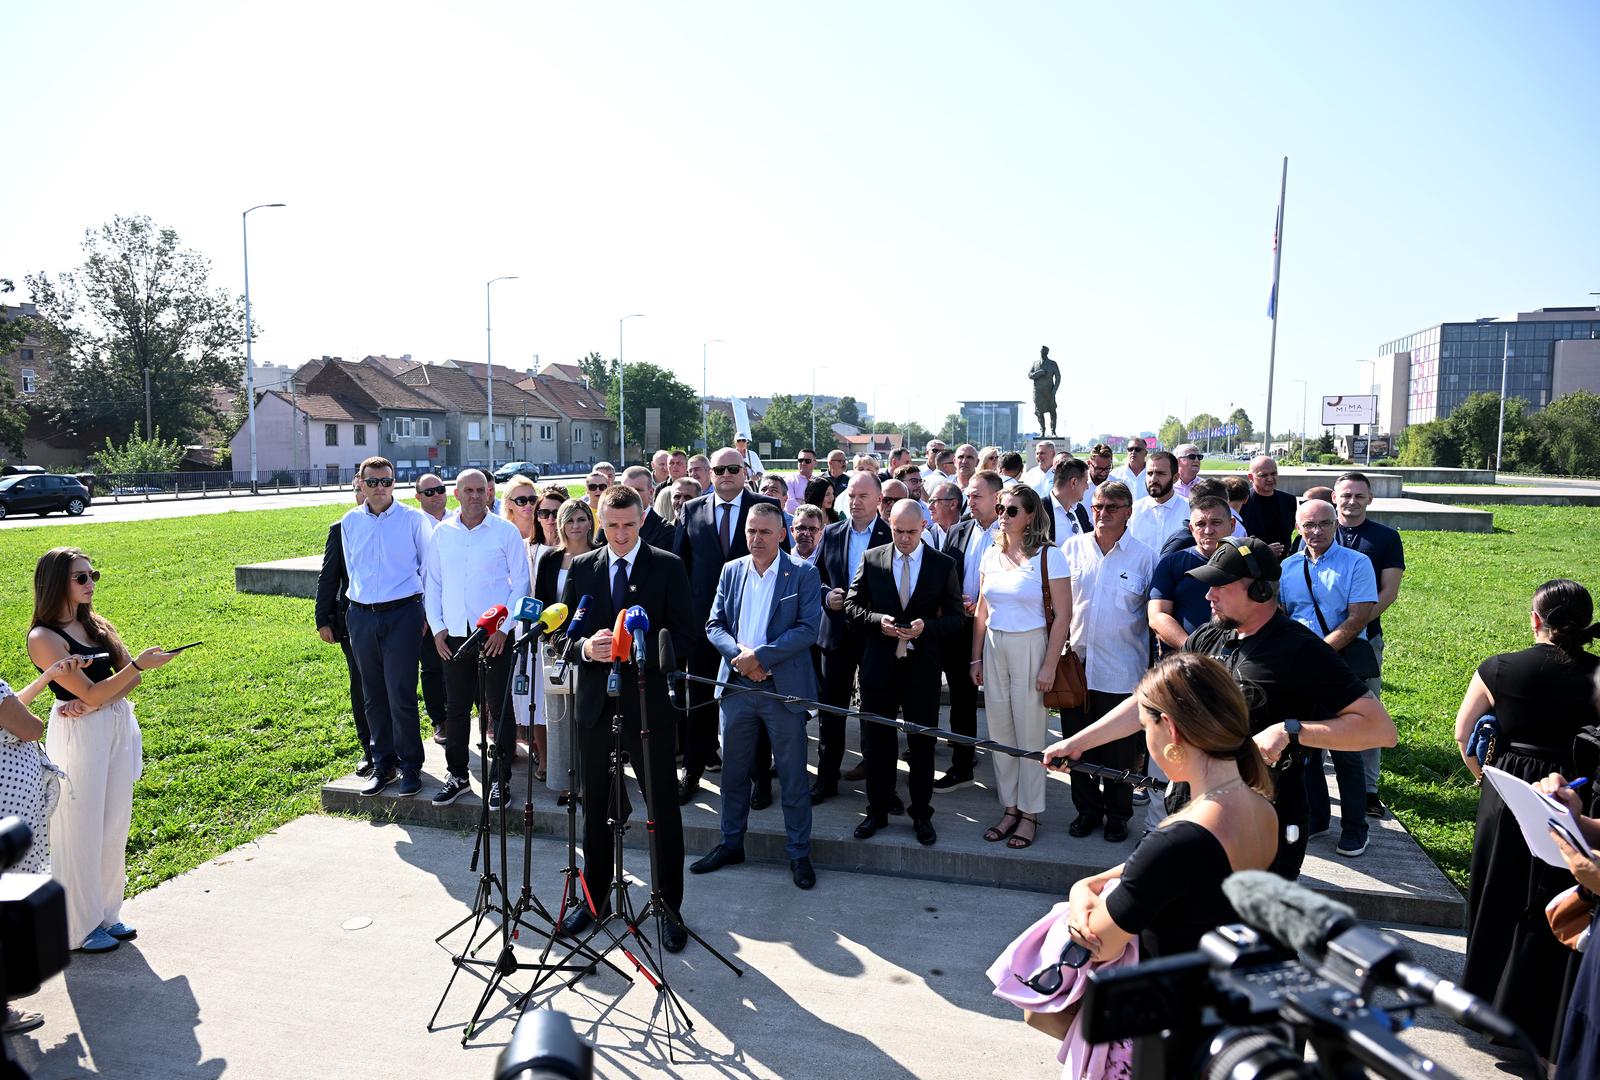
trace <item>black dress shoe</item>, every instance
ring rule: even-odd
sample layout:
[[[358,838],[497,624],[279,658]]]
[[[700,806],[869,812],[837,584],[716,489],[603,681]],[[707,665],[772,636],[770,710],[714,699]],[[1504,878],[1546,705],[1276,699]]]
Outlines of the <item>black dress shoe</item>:
[[[1105,824],[1104,837],[1108,842],[1118,843],[1126,841],[1129,836],[1129,830],[1126,822],[1108,820]]]
[[[814,887],[816,883],[816,875],[809,857],[802,857],[798,859],[791,860],[791,872],[795,885],[801,889],[808,890]]]
[[[905,811],[904,805],[898,794],[892,795],[888,811],[889,815],[904,815]]]
[[[680,806],[686,805],[692,801],[696,793],[700,790],[699,777],[686,776],[678,783],[677,800]]]
[[[719,844],[703,857],[691,864],[690,871],[696,874],[702,874],[712,872],[724,866],[742,864],[745,860],[745,855],[742,849],[735,850]]]
[[[975,779],[971,770],[960,771],[952,769],[934,782],[933,786],[934,792],[945,792],[955,790],[975,783]]]
[[[662,946],[667,953],[681,953],[687,945],[687,931],[677,923],[662,917],[661,922]]]
[[[837,784],[825,784],[819,781],[814,783],[810,790],[810,801],[813,806],[819,805],[829,798],[839,795]]]
[[[764,810],[772,805],[772,792],[770,779],[758,779],[751,782],[751,795],[749,805],[751,810]]]
[[[370,758],[363,757],[358,763],[354,774],[359,778],[367,779],[371,777],[374,766]]]
[[[856,839],[867,839],[871,837],[879,830],[887,827],[888,823],[886,816],[881,814],[872,814],[868,813],[855,828],[853,834]]]
[[[926,846],[932,846],[937,840],[937,832],[927,818],[913,821],[914,831],[919,844]]]
[[[571,911],[562,921],[560,925],[560,934],[575,937],[584,933],[594,925],[595,920],[587,908],[580,906]]]
[[[1092,834],[1101,824],[1101,818],[1084,815],[1080,815],[1073,820],[1068,829],[1069,835],[1076,838],[1083,838]]]

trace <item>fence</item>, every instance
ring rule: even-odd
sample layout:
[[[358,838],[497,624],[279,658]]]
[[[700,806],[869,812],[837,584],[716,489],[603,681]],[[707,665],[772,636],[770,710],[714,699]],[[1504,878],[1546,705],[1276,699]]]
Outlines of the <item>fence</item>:
[[[355,467],[335,468],[258,470],[258,483],[253,490],[248,470],[198,471],[155,473],[99,474],[83,473],[77,475],[96,501],[152,501],[162,499],[216,498],[348,489],[356,478]],[[463,466],[406,467],[395,470],[398,484],[413,484],[419,476],[432,473],[449,482],[463,470]],[[544,463],[538,466],[541,477],[582,475],[588,471],[588,463]]]

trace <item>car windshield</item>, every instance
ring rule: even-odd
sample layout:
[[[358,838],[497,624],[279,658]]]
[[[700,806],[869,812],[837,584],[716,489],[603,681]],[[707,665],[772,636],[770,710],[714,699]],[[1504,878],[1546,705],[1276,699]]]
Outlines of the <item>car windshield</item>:
[[[7,490],[14,486],[22,480],[26,478],[26,474],[21,474],[0,478],[0,491]]]

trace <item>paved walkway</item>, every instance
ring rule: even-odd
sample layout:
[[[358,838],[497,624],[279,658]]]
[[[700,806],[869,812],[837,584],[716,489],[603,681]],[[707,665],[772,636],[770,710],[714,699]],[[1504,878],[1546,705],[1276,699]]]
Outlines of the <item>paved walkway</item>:
[[[483,985],[469,974],[459,977],[440,1014],[441,1031],[425,1029],[453,968],[433,939],[467,912],[477,880],[468,868],[469,837],[450,831],[309,815],[128,902],[123,916],[141,929],[138,940],[102,957],[75,955],[71,966],[23,1004],[46,1014],[46,1026],[11,1040],[11,1050],[36,1080],[91,1076],[162,1080],[346,1077],[464,1078],[489,1076],[515,1019],[508,994],[492,997],[487,1025],[465,1051],[460,1036]],[[686,1002],[696,1029],[670,1066],[662,1038],[647,1030],[656,995],[609,974],[588,978],[575,990],[539,994],[535,1002],[571,1014],[580,1034],[595,1042],[599,1077],[886,1078],[1056,1077],[1055,1048],[994,997],[982,972],[1007,941],[1046,909],[1050,899],[1034,893],[823,872],[816,890],[802,894],[779,867],[749,864],[693,880],[685,915],[699,933],[746,968],[737,978],[695,945],[668,963],[669,979]],[[1496,1076],[1492,1056],[1430,1016],[1405,1039],[1462,1077]],[[1419,961],[1446,975],[1459,966],[1460,934],[1400,929],[1415,944]],[[564,846],[542,838],[534,842],[535,892],[554,898]],[[521,881],[520,850],[512,859],[514,889]]]

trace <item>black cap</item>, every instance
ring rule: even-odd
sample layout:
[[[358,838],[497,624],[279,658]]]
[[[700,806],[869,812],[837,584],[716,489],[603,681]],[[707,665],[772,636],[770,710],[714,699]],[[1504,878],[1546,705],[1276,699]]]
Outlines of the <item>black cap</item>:
[[[1278,559],[1266,543],[1254,537],[1230,538],[1224,539],[1208,562],[1187,572],[1189,576],[1209,586],[1221,586],[1245,579],[1276,581],[1280,579],[1280,565]]]

